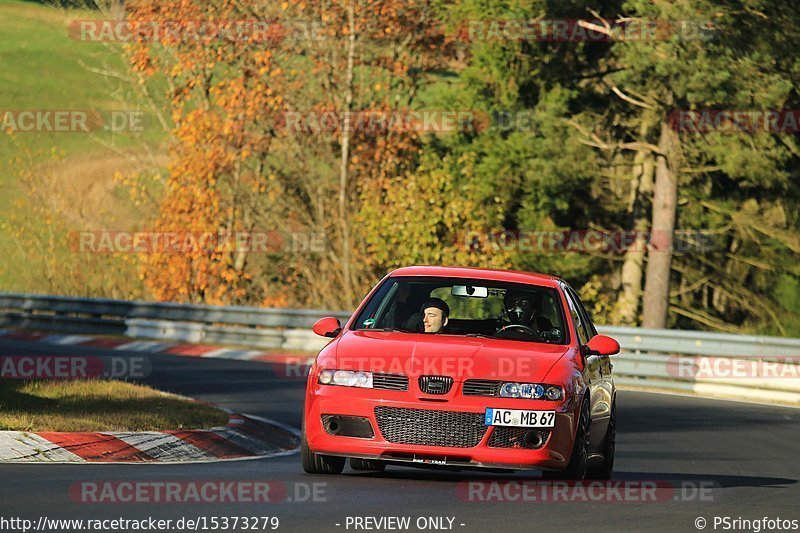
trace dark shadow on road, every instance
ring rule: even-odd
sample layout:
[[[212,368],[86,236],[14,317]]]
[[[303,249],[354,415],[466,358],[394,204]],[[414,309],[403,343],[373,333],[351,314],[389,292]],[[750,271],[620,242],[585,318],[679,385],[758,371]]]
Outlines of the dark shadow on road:
[[[634,480],[638,481],[651,480],[658,480],[674,482],[714,482],[715,486],[724,488],[739,487],[780,487],[797,484],[798,479],[771,477],[725,475],[692,473],[686,474],[671,472],[614,472],[613,480]]]
[[[799,480],[788,478],[749,476],[739,476],[695,473],[687,474],[671,472],[622,472],[614,472],[612,481],[647,481],[666,482],[674,486],[679,486],[683,483],[695,486],[711,486],[715,488],[723,488],[742,487],[779,488],[797,484]],[[498,481],[542,481],[537,471],[498,473],[463,470],[459,472],[451,471],[403,468],[389,466],[383,473],[367,473],[347,471],[343,478],[409,480],[448,483],[478,480],[483,482]],[[315,478],[330,480],[342,479],[342,477],[311,476]]]

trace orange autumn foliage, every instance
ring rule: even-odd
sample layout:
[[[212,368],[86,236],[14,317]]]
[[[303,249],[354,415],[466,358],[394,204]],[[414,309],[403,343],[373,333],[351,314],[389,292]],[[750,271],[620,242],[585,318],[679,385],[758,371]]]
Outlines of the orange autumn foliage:
[[[127,47],[133,69],[151,76],[163,76],[168,87],[174,128],[168,181],[152,231],[175,232],[261,231],[283,235],[282,246],[270,247],[266,253],[238,253],[234,250],[197,249],[187,253],[156,253],[143,256],[140,269],[146,284],[158,299],[219,304],[261,304],[268,302],[335,308],[347,305],[339,290],[349,270],[349,282],[361,292],[373,282],[380,265],[373,260],[365,225],[358,225],[364,190],[380,190],[382,183],[415,167],[419,146],[419,132],[356,128],[351,131],[345,165],[347,180],[340,179],[343,128],[290,127],[287,112],[306,118],[332,112],[341,119],[345,111],[379,113],[414,109],[416,92],[426,81],[426,72],[442,65],[441,53],[448,43],[432,17],[430,1],[357,1],[264,3],[253,0],[140,0],[125,4],[130,22],[174,29],[155,38],[147,34]],[[342,221],[337,200],[343,193],[347,220]],[[303,243],[324,241],[324,249],[309,250]],[[345,228],[352,228],[352,238],[343,240]],[[205,23],[205,33],[194,31]]]

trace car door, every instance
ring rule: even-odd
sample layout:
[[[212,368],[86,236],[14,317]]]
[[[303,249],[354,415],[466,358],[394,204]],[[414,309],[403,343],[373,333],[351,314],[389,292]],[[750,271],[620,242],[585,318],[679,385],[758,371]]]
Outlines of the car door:
[[[580,313],[587,328],[589,339],[593,338],[598,333],[589,315],[577,294],[575,292],[569,285],[567,288],[577,304],[579,313]],[[610,357],[607,355],[599,356],[601,364],[601,371],[604,381],[609,382],[605,385],[609,387],[613,386],[612,365]]]
[[[604,371],[604,364],[603,356],[595,355],[586,355],[585,360],[585,375],[589,385],[591,403],[590,410],[592,419],[590,441],[590,449],[598,449],[605,434],[610,413],[612,385],[610,378],[610,369]],[[564,289],[570,309],[570,314],[576,329],[581,346],[585,346],[591,337],[595,335],[596,331],[573,289],[564,283]]]
[[[564,284],[563,287],[569,308],[569,313],[574,325],[577,334],[579,345],[582,347],[586,345],[590,338],[590,333],[586,326],[585,321],[579,309],[578,303],[568,285]],[[600,392],[596,389],[601,386],[602,377],[601,361],[599,357],[595,356],[590,356],[584,358],[585,366],[584,374],[590,386],[590,393],[594,404],[595,396]]]

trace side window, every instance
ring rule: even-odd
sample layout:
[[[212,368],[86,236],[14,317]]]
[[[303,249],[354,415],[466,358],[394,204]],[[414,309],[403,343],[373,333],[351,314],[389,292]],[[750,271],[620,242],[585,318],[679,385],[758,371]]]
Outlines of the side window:
[[[584,345],[588,342],[589,338],[584,319],[572,294],[566,287],[564,287],[565,293],[569,307],[570,314],[575,325],[578,335],[580,344]]]
[[[577,304],[579,312],[581,313],[585,327],[590,338],[598,334],[589,315],[579,298],[577,294],[571,287],[567,286],[567,290],[572,296]]]

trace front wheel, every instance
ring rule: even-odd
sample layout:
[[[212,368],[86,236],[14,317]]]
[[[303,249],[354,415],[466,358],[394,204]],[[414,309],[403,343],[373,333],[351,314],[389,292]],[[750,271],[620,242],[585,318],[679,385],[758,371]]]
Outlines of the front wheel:
[[[301,460],[303,469],[306,473],[317,474],[339,474],[343,471],[346,461],[346,457],[328,456],[317,454],[311,451],[308,445],[306,437],[305,428],[303,427],[301,439]]]
[[[563,471],[542,471],[542,479],[557,479],[580,480],[586,478],[588,467],[589,429],[590,424],[589,397],[583,399],[579,420],[572,452],[568,465]]]
[[[615,444],[616,408],[614,403],[611,410],[607,431],[604,441],[603,448],[603,463],[589,469],[587,476],[591,479],[610,480],[612,476],[613,470],[615,450]]]

